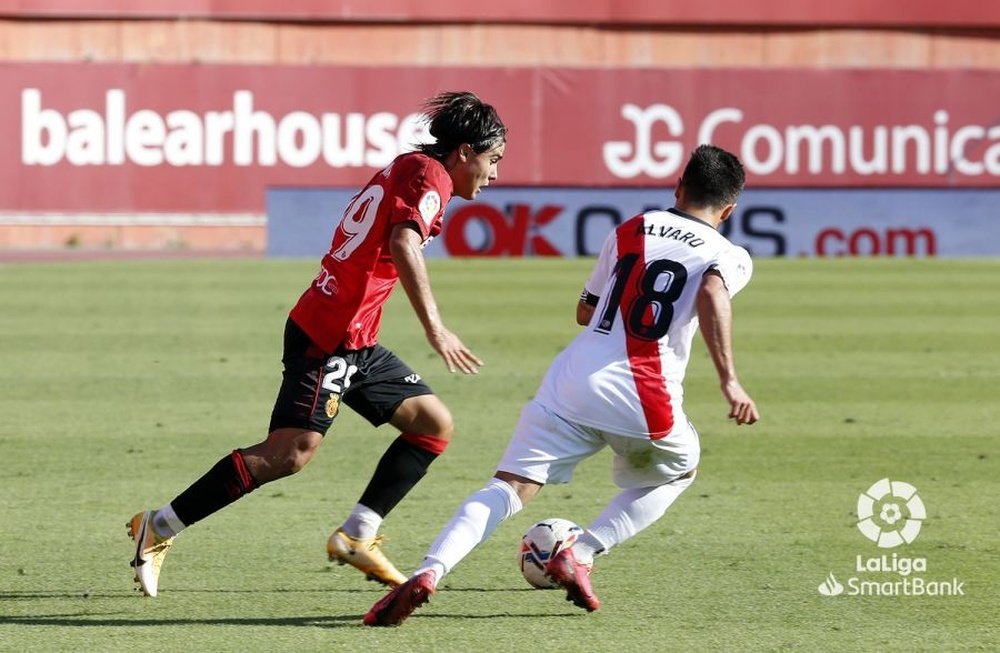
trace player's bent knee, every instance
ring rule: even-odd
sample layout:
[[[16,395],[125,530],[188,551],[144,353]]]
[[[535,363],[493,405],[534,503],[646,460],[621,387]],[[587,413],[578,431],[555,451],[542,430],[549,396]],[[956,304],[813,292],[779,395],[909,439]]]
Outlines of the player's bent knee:
[[[446,442],[450,440],[454,432],[454,421],[448,408],[434,395],[421,395],[406,399],[397,409],[389,422],[403,433],[423,434],[440,439]]]
[[[441,420],[437,425],[437,427],[434,431],[437,438],[447,442],[452,439],[454,432],[454,423],[451,419],[451,416],[449,412],[446,420]]]
[[[418,427],[414,431],[423,432],[446,442],[450,440],[454,433],[454,423],[453,418],[449,410],[439,402],[432,409],[427,411],[420,417]]]
[[[537,494],[544,485],[543,483],[509,472],[498,469],[494,475],[495,479],[502,481],[508,485],[517,495],[521,502],[522,506],[527,505]]]
[[[260,469],[261,481],[265,482],[293,474],[301,470],[311,459],[322,442],[323,436],[317,432],[298,429],[279,429],[270,433],[263,445],[250,450],[259,461],[257,465]]]
[[[294,474],[302,470],[311,459],[315,453],[315,449],[297,449],[291,453],[286,460],[285,465],[285,469],[289,475]]]
[[[302,434],[293,441],[293,446],[288,456],[288,460],[290,473],[295,473],[299,471],[310,461],[322,442],[323,438],[319,433],[313,432],[307,432]]]

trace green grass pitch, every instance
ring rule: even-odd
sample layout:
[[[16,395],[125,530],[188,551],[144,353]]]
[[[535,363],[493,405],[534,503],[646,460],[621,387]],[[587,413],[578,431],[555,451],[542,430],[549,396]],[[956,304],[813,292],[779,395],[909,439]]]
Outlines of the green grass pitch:
[[[374,429],[344,410],[314,461],[298,476],[271,484],[184,533],[166,560],[157,600],[133,592],[124,523],[135,511],[164,504],[231,449],[263,438],[280,373],[280,338],[287,309],[314,274],[314,261],[162,261],[0,265],[0,651],[494,651],[993,650],[1000,648],[1000,290],[1000,260],[759,260],[752,284],[735,301],[737,358],[744,384],[757,400],[763,420],[752,428],[731,426],[703,345],[696,347],[686,383],[688,412],[701,433],[704,451],[699,479],[661,521],[598,562],[593,582],[604,607],[589,616],[564,601],[560,592],[530,590],[518,573],[515,551],[521,532],[538,519],[560,516],[586,524],[614,493],[606,453],[584,462],[573,484],[550,487],[448,577],[436,598],[399,629],[364,629],[359,619],[383,591],[352,570],[325,563],[324,540],[351,508],[393,432]],[[382,340],[424,375],[456,415],[456,442],[386,522],[387,553],[409,572],[461,500],[488,480],[518,416],[552,357],[573,335],[575,302],[591,260],[434,260],[429,268],[445,321],[487,364],[478,377],[450,376],[428,346],[400,291],[387,308]],[[916,485],[928,514],[913,544],[881,551],[855,528],[857,496],[884,476]],[[884,555],[926,559],[925,580],[961,580],[964,596],[822,596],[817,588],[831,572],[844,586],[852,576],[889,585],[904,578],[895,572],[856,572],[856,561]]]

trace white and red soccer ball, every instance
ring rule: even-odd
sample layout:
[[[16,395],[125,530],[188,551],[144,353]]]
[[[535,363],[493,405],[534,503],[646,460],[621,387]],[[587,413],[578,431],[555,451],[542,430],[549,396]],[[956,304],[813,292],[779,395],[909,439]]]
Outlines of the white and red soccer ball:
[[[551,518],[539,522],[529,528],[522,538],[520,548],[519,563],[522,574],[528,583],[537,589],[552,589],[559,586],[545,575],[545,567],[549,560],[561,551],[571,546],[584,531],[581,527],[569,520],[558,518]]]

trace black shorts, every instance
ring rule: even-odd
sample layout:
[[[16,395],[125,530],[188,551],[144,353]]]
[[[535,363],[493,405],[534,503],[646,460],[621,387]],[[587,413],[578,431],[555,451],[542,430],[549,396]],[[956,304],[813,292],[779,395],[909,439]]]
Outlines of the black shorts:
[[[286,427],[302,428],[325,434],[330,427],[342,402],[377,427],[388,422],[399,405],[408,397],[433,394],[432,390],[417,374],[385,347],[378,345],[354,351],[339,349],[330,355],[323,351],[289,318],[284,332],[283,379],[272,413],[269,432]]]

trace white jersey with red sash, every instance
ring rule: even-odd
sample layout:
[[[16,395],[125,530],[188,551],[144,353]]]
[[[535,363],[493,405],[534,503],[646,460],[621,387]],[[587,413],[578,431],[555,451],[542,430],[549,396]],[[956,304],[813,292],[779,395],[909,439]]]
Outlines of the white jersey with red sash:
[[[598,299],[592,319],[580,334],[555,358],[542,383],[535,399],[554,413],[577,423],[617,434],[654,439],[668,437],[675,427],[686,428],[682,385],[698,320],[695,301],[704,273],[713,268],[720,273],[732,297],[748,283],[753,267],[748,251],[731,243],[708,223],[674,209],[644,213],[623,223],[607,238],[583,294]]]

